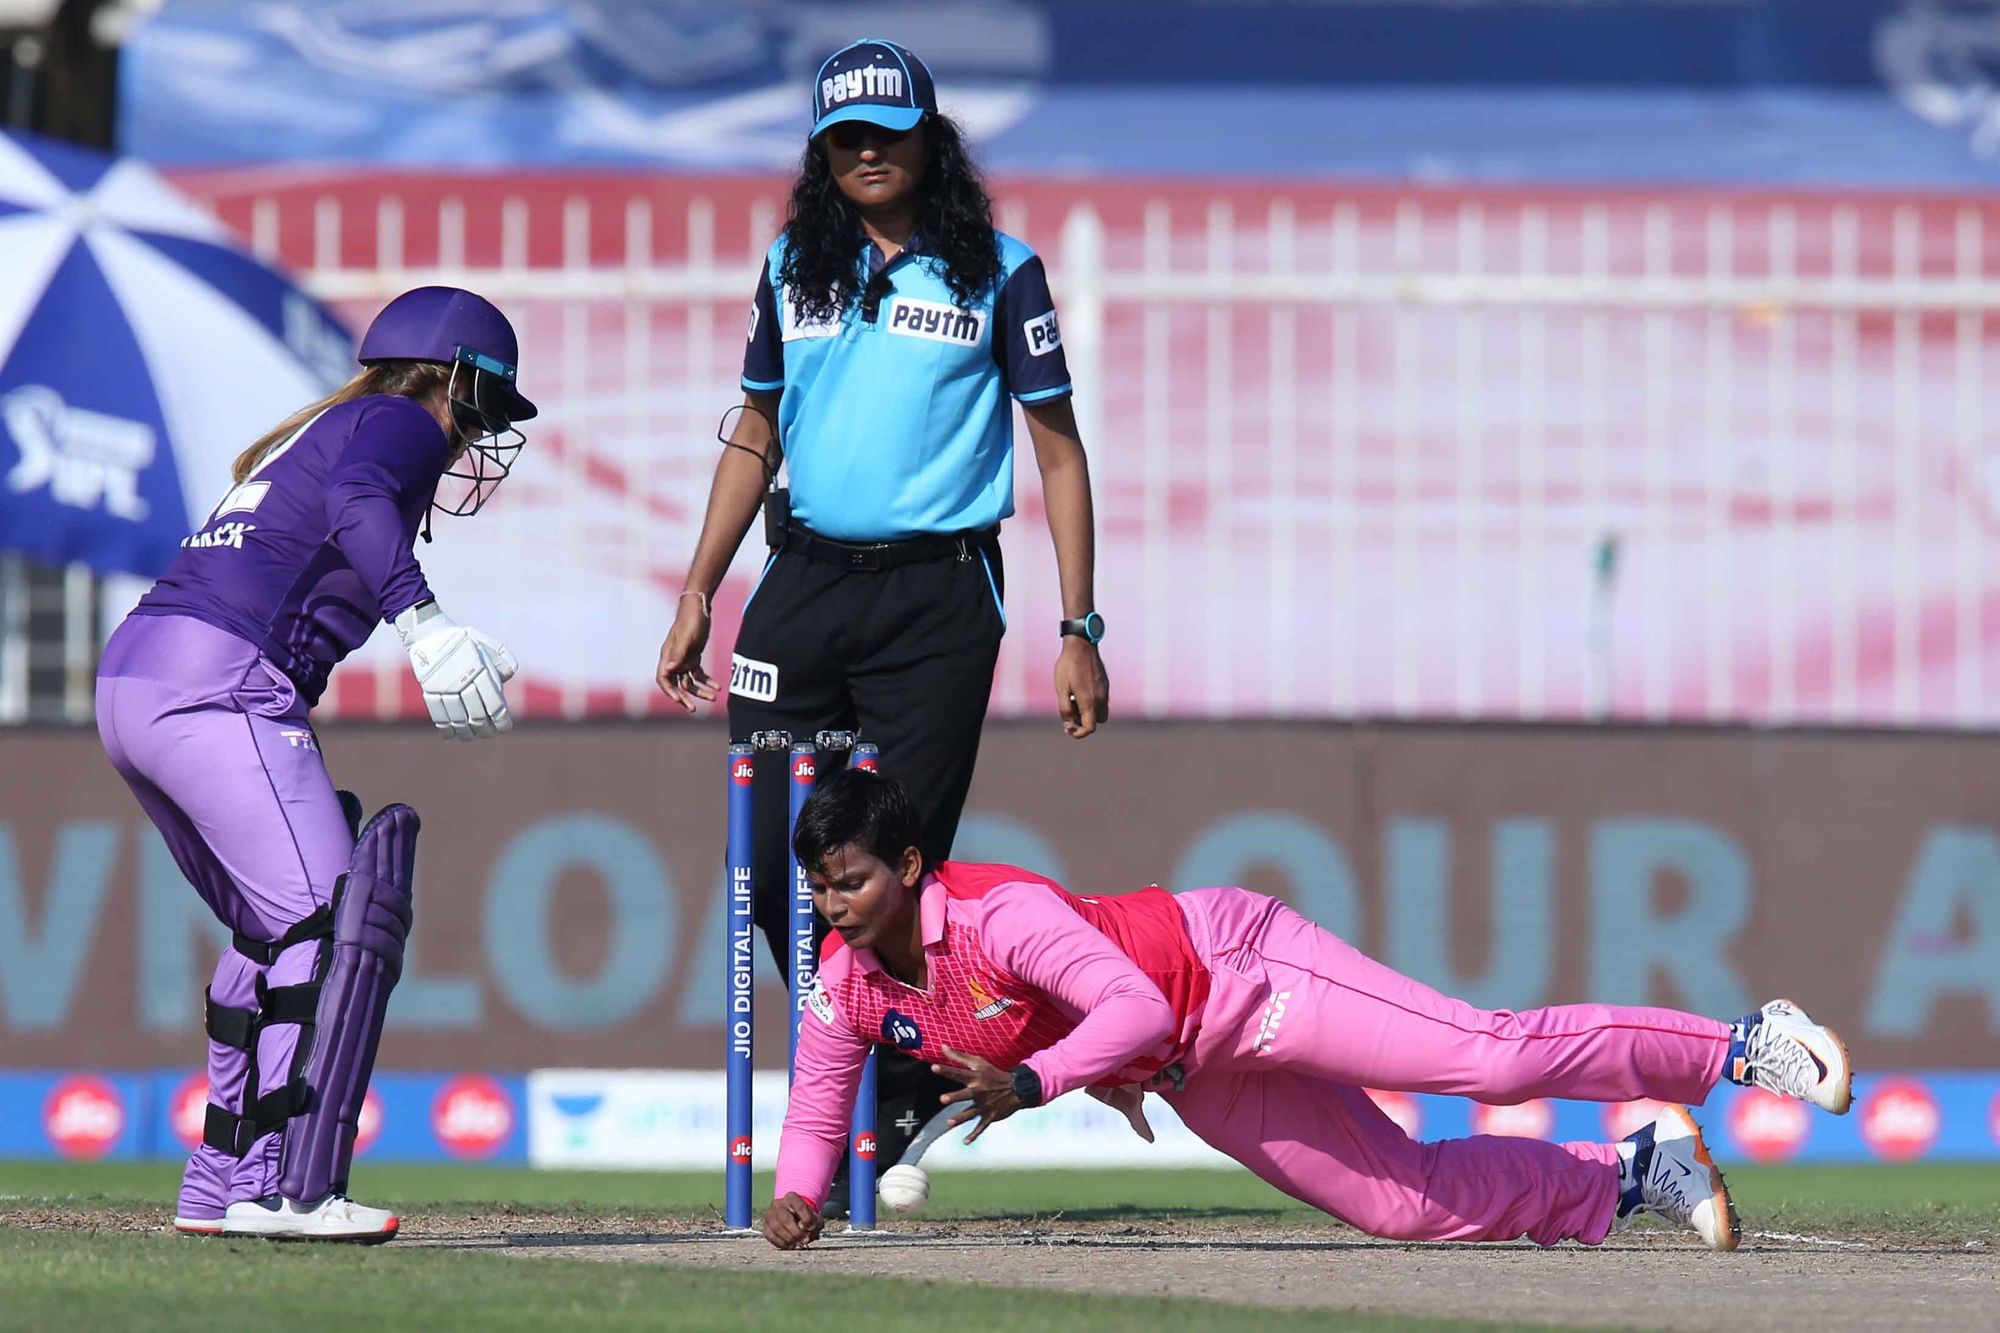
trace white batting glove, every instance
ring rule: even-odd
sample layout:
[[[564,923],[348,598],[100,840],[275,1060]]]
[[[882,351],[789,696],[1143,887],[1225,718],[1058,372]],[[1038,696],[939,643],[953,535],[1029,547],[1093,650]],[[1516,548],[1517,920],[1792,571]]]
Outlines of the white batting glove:
[[[402,611],[392,622],[408,654],[435,728],[463,742],[491,736],[510,729],[513,724],[502,686],[519,668],[514,656],[494,639],[453,621],[431,601]]]

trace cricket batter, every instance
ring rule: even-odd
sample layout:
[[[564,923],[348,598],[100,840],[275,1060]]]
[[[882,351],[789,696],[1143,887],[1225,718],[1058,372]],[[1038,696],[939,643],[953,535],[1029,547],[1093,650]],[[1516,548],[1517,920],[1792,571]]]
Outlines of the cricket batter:
[[[924,862],[909,801],[893,778],[848,770],[823,781],[802,812],[794,844],[832,929],[802,1032],[765,1235],[778,1248],[800,1248],[821,1234],[820,1200],[846,1144],[847,1113],[871,1044],[909,1051],[963,1086],[943,1100],[964,1105],[953,1123],[980,1118],[970,1137],[1017,1112],[1081,1088],[1122,1111],[1147,1140],[1142,1092],[1160,1092],[1193,1132],[1276,1187],[1376,1236],[1403,1240],[1598,1242],[1645,1211],[1692,1227],[1712,1249],[1734,1249],[1739,1227],[1726,1187],[1689,1112],[1724,1077],[1845,1113],[1851,1104],[1851,1064],[1840,1038],[1785,1000],[1774,1001],[1732,1024],[1667,1009],[1581,1004],[1516,1013],[1478,1010],[1388,969],[1272,898],[1235,887],[1086,898],[1013,866]],[[1501,1105],[1538,1097],[1675,1102],[1621,1143],[1558,1143],[1488,1136],[1421,1144],[1410,1139],[1368,1097],[1365,1087],[1458,1095]]]
[[[516,388],[517,338],[501,311],[470,291],[431,286],[401,294],[376,317],[359,347],[360,375],[277,426],[235,460],[234,487],[106,644],[95,695],[101,742],[194,887],[233,935],[206,993],[209,1098],[203,1139],[186,1166],[174,1224],[182,1233],[374,1242],[394,1236],[398,1218],[345,1196],[358,1118],[410,924],[417,813],[393,803],[362,825],[359,800],[331,786],[308,716],[335,666],[386,620],[401,638],[437,730],[462,740],[491,736],[512,726],[502,686],[517,668],[506,648],[441,613],[412,550],[444,475],[465,483],[445,513],[473,514],[506,475],[524,440],[512,425],[537,413]]]

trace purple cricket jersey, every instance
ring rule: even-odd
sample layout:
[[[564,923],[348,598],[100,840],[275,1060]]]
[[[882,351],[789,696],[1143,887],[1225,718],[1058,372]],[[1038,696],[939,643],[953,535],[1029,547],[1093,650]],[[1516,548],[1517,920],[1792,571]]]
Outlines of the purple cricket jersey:
[[[276,447],[248,480],[230,489],[201,530],[183,540],[180,555],[134,609],[134,615],[186,615],[248,641],[297,685],[309,705],[318,702],[333,667],[368,638],[377,624],[432,596],[413,552],[417,530],[447,463],[448,438],[428,409],[408,397],[373,395],[329,408],[289,441]]]

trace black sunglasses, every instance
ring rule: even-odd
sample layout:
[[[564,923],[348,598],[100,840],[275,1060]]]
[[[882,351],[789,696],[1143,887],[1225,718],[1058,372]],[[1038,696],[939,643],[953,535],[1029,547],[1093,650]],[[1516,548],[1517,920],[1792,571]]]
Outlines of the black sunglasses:
[[[838,123],[826,131],[827,138],[836,146],[845,151],[859,151],[868,141],[885,148],[903,142],[910,134],[912,130],[895,130],[867,122],[850,120]]]

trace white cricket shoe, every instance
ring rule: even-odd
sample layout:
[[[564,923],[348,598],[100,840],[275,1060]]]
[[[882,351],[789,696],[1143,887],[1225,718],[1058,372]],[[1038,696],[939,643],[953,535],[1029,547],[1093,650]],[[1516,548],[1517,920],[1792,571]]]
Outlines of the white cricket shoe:
[[[1834,1030],[1816,1023],[1793,1002],[1775,999],[1735,1024],[1733,1051],[1737,1054],[1729,1074],[1733,1081],[1803,1100],[1835,1114],[1846,1114],[1852,1103],[1852,1066],[1846,1047]]]
[[[1666,1106],[1655,1119],[1619,1144],[1621,1196],[1616,1226],[1623,1231],[1639,1213],[1649,1213],[1692,1227],[1711,1250],[1728,1251],[1736,1249],[1740,1236],[1737,1216],[1721,1173],[1710,1156],[1697,1124],[1686,1106]]]
[[[360,1243],[381,1243],[396,1236],[399,1226],[398,1217],[385,1210],[361,1205],[342,1195],[330,1194],[310,1206],[275,1194],[256,1200],[231,1203],[226,1210],[221,1234],[232,1237],[245,1236],[284,1240],[342,1241]]]
[[[224,1223],[222,1218],[190,1218],[177,1215],[173,1220],[173,1228],[178,1234],[196,1236],[220,1236],[223,1232]]]

